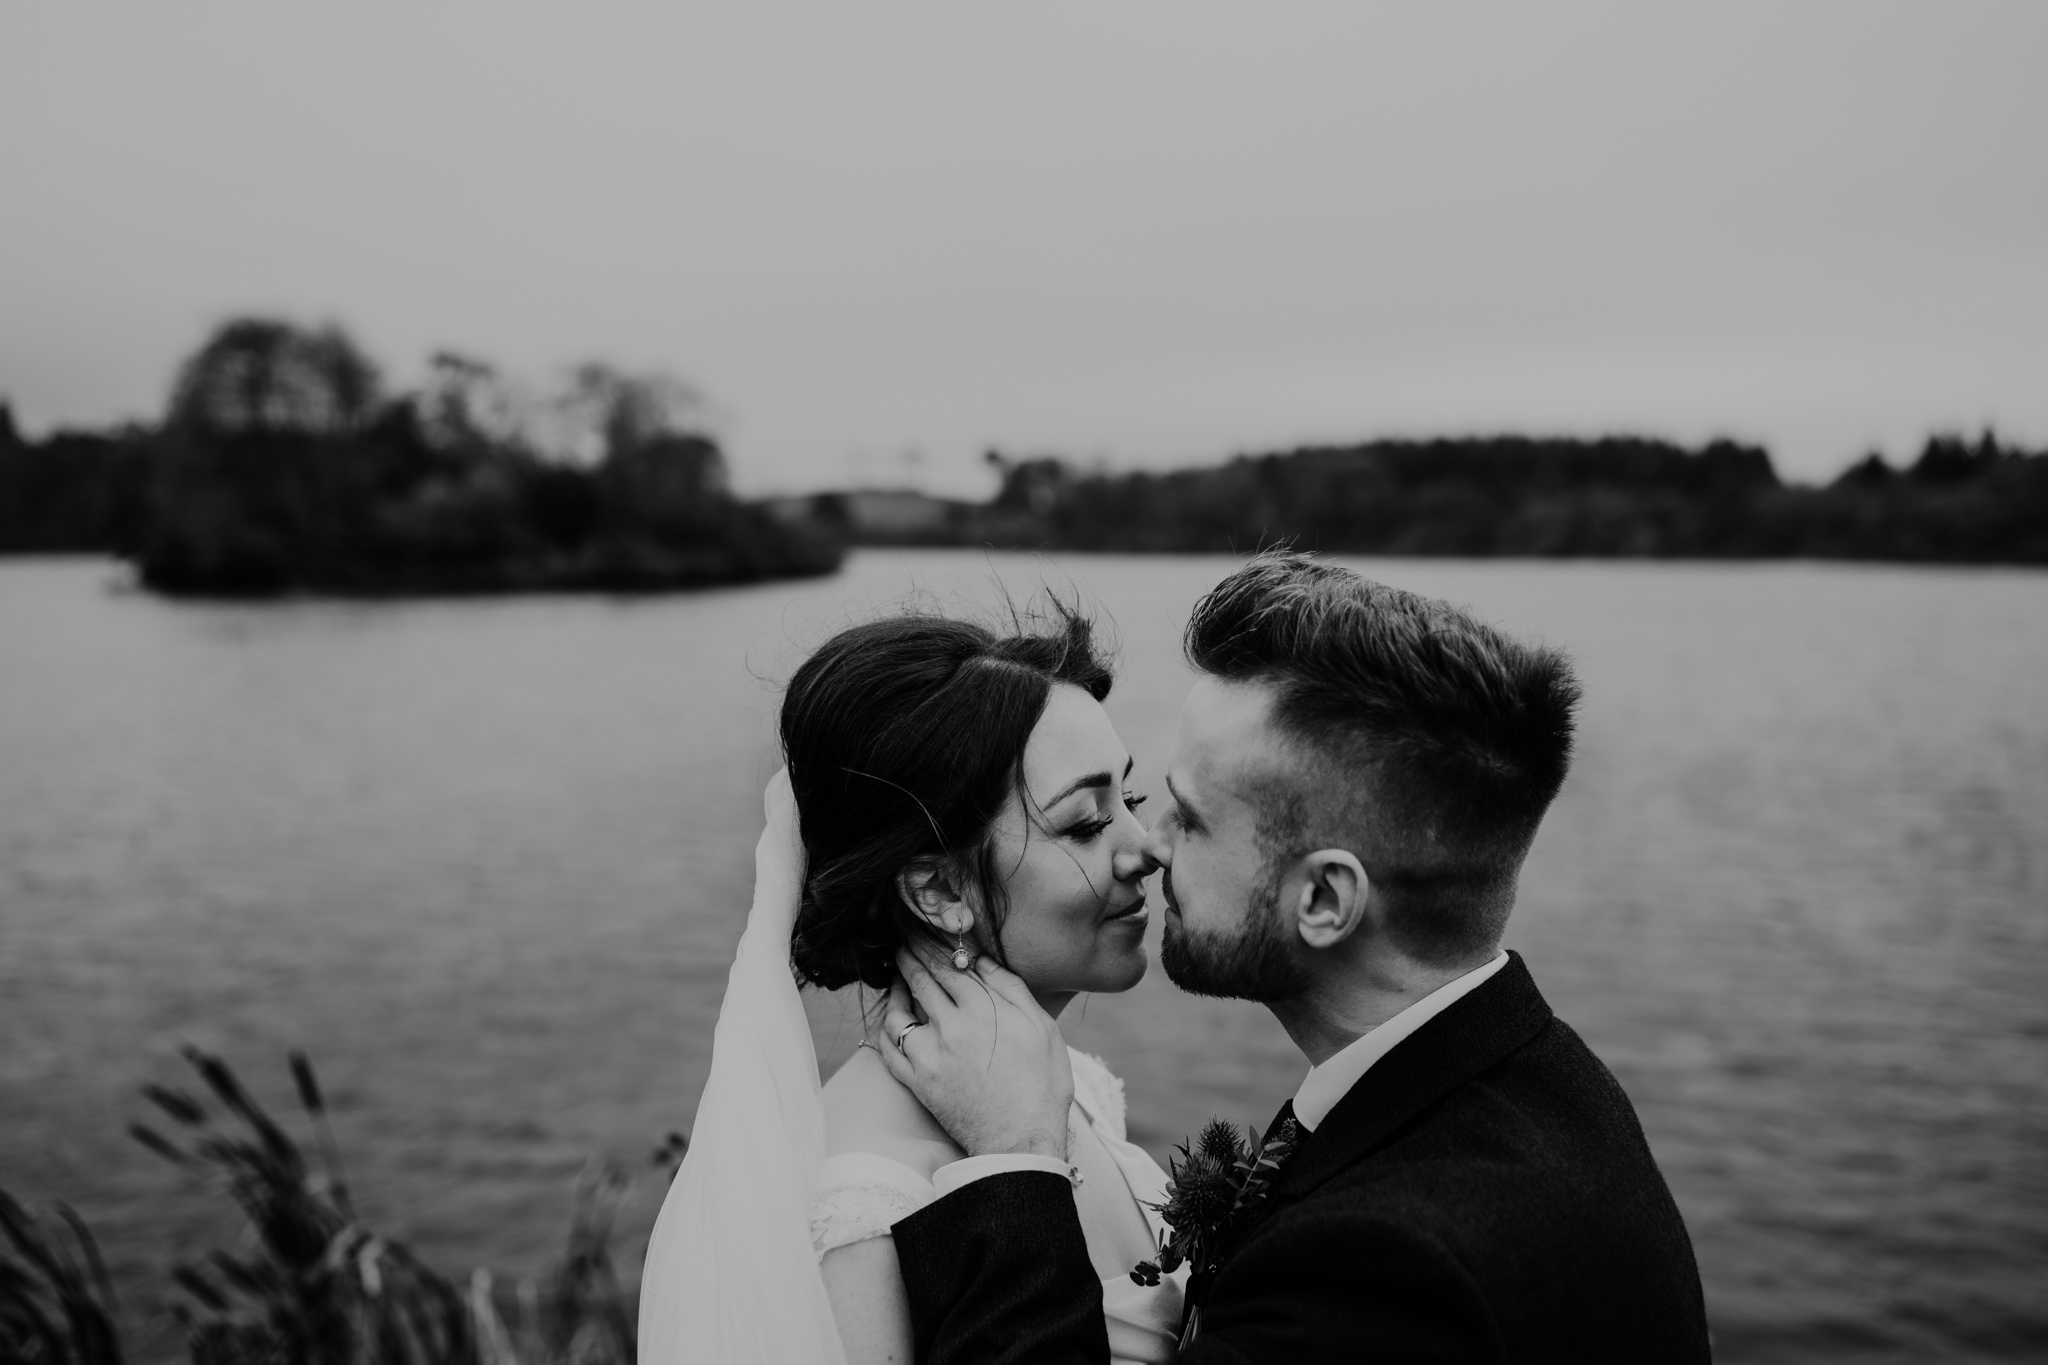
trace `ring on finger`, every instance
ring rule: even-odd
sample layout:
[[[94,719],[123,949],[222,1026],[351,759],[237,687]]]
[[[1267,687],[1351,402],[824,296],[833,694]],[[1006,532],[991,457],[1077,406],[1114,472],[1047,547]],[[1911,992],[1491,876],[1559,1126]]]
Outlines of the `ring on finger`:
[[[900,1052],[903,1048],[905,1039],[910,1032],[925,1025],[922,1021],[913,1021],[902,1028],[895,1036],[894,1043]]]

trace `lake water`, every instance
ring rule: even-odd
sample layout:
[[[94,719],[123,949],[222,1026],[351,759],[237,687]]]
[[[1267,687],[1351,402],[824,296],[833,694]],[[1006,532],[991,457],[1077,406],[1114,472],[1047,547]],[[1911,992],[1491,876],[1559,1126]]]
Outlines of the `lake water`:
[[[835,579],[642,601],[570,598],[380,604],[174,605],[120,590],[118,569],[86,560],[0,562],[0,1183],[21,1197],[69,1199],[102,1234],[150,1355],[165,1352],[163,1262],[235,1232],[222,1207],[123,1136],[143,1080],[181,1081],[180,1039],[220,1048],[279,1112],[293,1113],[284,1050],[310,1048],[330,1089],[351,1178],[372,1220],[450,1271],[539,1272],[561,1240],[572,1176],[592,1151],[633,1162],[694,1111],[725,971],[744,913],[779,680],[831,629],[920,591],[940,606],[989,601],[992,580],[1073,582],[1117,624],[1126,665],[1109,708],[1153,789],[1186,681],[1175,638],[1192,600],[1228,569],[1224,558],[1030,557],[868,551]],[[1632,1094],[1697,1246],[1723,1361],[2043,1360],[2048,1342],[2048,574],[1826,566],[1377,561],[1358,567],[1570,648],[1588,683],[1579,760],[1536,846],[1510,934],[1554,1005],[1611,1065]],[[1075,1005],[1069,1034],[1128,1077],[1135,1137],[1160,1152],[1212,1113],[1263,1120],[1303,1069],[1274,1023],[1257,1007],[1182,998],[1155,971],[1134,992]],[[828,1065],[857,1035],[848,1004],[824,996],[812,1008]],[[619,1246],[633,1270],[661,1189],[643,1177]]]

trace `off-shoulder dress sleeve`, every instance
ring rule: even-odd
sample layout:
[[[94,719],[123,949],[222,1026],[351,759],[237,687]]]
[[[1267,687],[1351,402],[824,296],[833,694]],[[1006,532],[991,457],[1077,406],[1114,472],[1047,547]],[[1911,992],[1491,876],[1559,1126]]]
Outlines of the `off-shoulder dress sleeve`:
[[[930,1182],[900,1162],[874,1153],[857,1152],[830,1156],[822,1163],[811,1206],[812,1245],[818,1257],[837,1247],[888,1235],[892,1224],[928,1205],[935,1195]]]

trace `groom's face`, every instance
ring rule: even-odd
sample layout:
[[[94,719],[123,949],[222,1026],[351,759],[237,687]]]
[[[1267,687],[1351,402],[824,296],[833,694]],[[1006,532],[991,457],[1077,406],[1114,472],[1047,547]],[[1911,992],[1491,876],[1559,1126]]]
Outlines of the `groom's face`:
[[[1286,868],[1276,866],[1259,837],[1261,805],[1288,776],[1286,742],[1271,723],[1271,691],[1261,684],[1225,682],[1206,677],[1197,682],[1184,707],[1166,773],[1169,801],[1147,839],[1145,852],[1164,867],[1161,890],[1166,903],[1161,960],[1170,980],[1193,993],[1270,1002],[1294,995],[1306,985],[1299,940],[1280,903],[1279,888]]]

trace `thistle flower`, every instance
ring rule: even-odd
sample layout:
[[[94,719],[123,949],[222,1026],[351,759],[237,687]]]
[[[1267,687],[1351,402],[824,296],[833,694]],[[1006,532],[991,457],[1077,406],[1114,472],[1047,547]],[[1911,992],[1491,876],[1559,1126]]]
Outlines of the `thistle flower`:
[[[1214,1227],[1229,1213],[1235,1201],[1236,1190],[1230,1180],[1228,1169],[1207,1163],[1192,1163],[1184,1175],[1171,1206],[1181,1217],[1172,1220],[1177,1226]]]
[[[1226,1170],[1233,1168],[1248,1157],[1249,1153],[1235,1126],[1212,1118],[1202,1130],[1196,1142],[1196,1151],[1203,1158]]]

